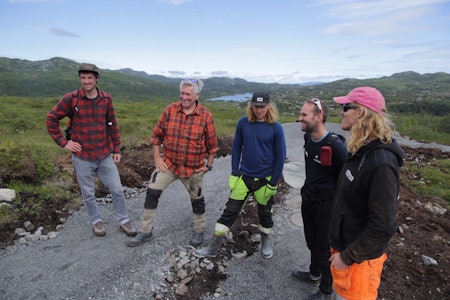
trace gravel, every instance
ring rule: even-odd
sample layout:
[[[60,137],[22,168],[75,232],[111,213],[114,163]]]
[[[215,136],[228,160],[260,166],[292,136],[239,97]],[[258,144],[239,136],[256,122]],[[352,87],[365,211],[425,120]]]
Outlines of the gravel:
[[[54,239],[33,242],[11,247],[0,252],[0,298],[5,299],[150,299],[154,297],[154,292],[165,288],[164,274],[169,270],[169,263],[165,254],[180,245],[187,246],[191,236],[192,220],[192,211],[187,193],[180,182],[175,182],[161,195],[152,240],[144,245],[134,248],[127,247],[125,243],[128,237],[119,232],[112,205],[107,203],[101,205],[107,233],[106,237],[96,237],[92,235],[87,215],[83,207],[68,219],[63,230]],[[231,261],[227,270],[228,278],[220,283],[220,289],[227,292],[228,296],[210,296],[211,299],[300,299],[315,292],[315,287],[299,282],[291,276],[291,271],[299,269],[307,270],[309,263],[309,252],[304,241],[300,209],[299,189],[303,181],[304,175],[302,158],[303,154],[303,137],[298,123],[284,124],[287,143],[287,162],[285,170],[285,181],[293,187],[286,196],[284,202],[275,205],[274,220],[275,224],[272,236],[273,258],[265,259],[257,253],[244,259]],[[227,181],[230,171],[230,156],[216,159],[213,170],[204,177],[204,185],[208,221],[205,234],[208,243],[212,235],[215,222],[220,216],[228,197],[229,192]],[[128,199],[129,212],[132,222],[138,226],[146,194],[142,192],[136,197]],[[339,125],[333,124],[329,128],[339,133]]]

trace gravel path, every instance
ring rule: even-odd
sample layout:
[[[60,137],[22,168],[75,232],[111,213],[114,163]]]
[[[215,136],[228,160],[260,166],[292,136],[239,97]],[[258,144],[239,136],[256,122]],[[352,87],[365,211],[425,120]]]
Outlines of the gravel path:
[[[136,248],[130,248],[125,245],[127,237],[118,231],[112,204],[105,204],[101,206],[107,231],[106,237],[100,238],[92,235],[84,207],[69,218],[64,229],[55,239],[30,243],[0,252],[0,299],[151,299],[155,290],[161,285],[163,276],[170,266],[164,254],[180,245],[187,245],[191,235],[192,222],[191,209],[187,194],[182,185],[177,181],[167,189],[161,197],[155,224],[153,241]],[[303,161],[303,139],[298,122],[284,125],[287,143],[287,162],[284,175],[286,182],[293,187],[282,204],[276,204],[274,218],[275,224],[272,237],[274,254],[273,259],[264,259],[256,253],[245,259],[233,261],[228,268],[229,278],[218,287],[233,294],[228,297],[224,296],[218,299],[301,299],[315,291],[313,287],[296,281],[290,274],[292,270],[300,268],[307,269],[309,262],[309,254],[304,241],[300,209],[299,189],[304,180]],[[216,160],[212,171],[206,175],[204,183],[208,221],[206,235],[207,240],[211,237],[214,224],[219,217],[228,197],[227,179],[230,173],[230,156]],[[145,193],[141,193],[138,197],[128,199],[129,211],[133,222],[136,226],[142,211]],[[330,125],[330,129],[339,132],[339,125]]]

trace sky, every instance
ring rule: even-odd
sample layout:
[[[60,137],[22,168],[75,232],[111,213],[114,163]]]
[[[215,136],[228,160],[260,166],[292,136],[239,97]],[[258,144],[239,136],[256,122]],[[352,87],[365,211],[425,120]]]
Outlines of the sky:
[[[420,73],[450,72],[450,0],[230,0],[226,1],[210,0],[0,0],[0,57],[17,58],[32,61],[46,60],[55,57],[62,57],[81,62],[95,63],[99,68],[115,70],[125,68],[173,77],[207,78],[221,76],[244,79],[252,82],[281,83],[328,82],[345,78],[376,78],[406,71],[414,71]]]

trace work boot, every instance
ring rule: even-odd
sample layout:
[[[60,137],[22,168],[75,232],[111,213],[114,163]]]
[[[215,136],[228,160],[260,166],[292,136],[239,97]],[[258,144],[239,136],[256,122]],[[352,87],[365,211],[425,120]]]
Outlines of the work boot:
[[[293,271],[292,274],[294,277],[304,282],[311,284],[315,286],[319,286],[321,282],[321,276],[315,276],[310,273],[311,272],[299,271]]]
[[[271,258],[273,255],[273,253],[270,242],[269,234],[266,234],[262,233],[262,237],[261,252],[263,257],[267,259]]]
[[[152,236],[152,232],[146,233],[139,232],[136,236],[126,242],[127,246],[132,247],[136,247],[141,245],[150,240]]]
[[[214,235],[213,239],[210,245],[209,246],[194,250],[193,254],[194,256],[199,258],[212,257],[216,257],[218,250],[221,246],[224,238],[224,236],[220,236]]]
[[[189,244],[195,247],[202,245],[204,238],[204,233],[202,232],[198,233],[194,231],[191,239]]]

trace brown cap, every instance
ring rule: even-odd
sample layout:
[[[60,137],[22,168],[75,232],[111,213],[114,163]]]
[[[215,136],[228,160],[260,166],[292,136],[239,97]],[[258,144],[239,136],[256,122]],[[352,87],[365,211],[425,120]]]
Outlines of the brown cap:
[[[79,74],[81,72],[89,72],[99,74],[99,71],[96,65],[87,63],[82,63],[84,64],[81,64],[78,70]]]

